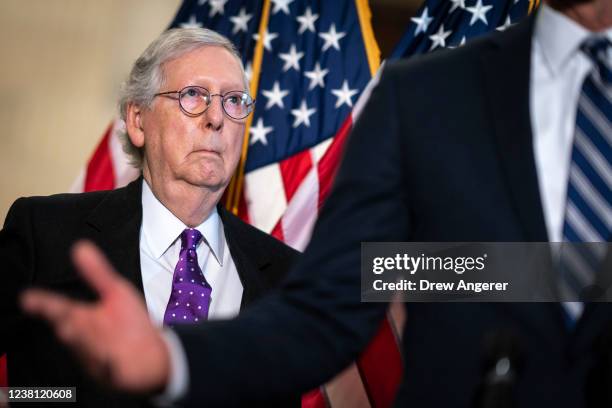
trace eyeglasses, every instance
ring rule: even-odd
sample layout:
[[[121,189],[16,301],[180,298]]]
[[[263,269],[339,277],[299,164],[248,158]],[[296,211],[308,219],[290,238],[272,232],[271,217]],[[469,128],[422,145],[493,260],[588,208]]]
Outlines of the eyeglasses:
[[[241,91],[230,91],[224,94],[212,94],[205,88],[197,86],[188,86],[178,91],[171,91],[154,94],[154,96],[163,96],[178,95],[178,99],[181,110],[186,114],[190,116],[197,116],[203,113],[208,109],[212,102],[212,99],[215,95],[221,97],[223,110],[226,115],[233,119],[239,120],[245,118],[253,111],[255,102],[248,93]]]

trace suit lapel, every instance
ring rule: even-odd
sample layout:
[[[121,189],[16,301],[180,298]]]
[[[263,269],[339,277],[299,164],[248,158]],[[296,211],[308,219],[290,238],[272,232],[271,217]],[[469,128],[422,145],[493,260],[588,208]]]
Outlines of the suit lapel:
[[[523,232],[525,242],[547,242],[548,238],[539,189],[533,145],[530,110],[530,82],[531,44],[535,21],[535,14],[505,33],[491,38],[490,47],[483,52],[481,62],[488,114],[492,124],[494,141],[496,145],[502,173],[517,219]],[[534,323],[533,329],[550,338],[551,342],[558,342],[564,335],[564,324],[561,306],[556,303],[550,303],[537,307],[527,304],[498,305],[511,311],[521,320]]]
[[[127,186],[110,192],[100,203],[89,216],[86,221],[89,236],[101,247],[117,271],[144,293],[140,264],[140,249],[139,245],[140,235],[140,229],[142,222],[142,205],[141,201],[142,181],[142,176]]]
[[[261,278],[261,269],[270,263],[265,259],[265,255],[260,252],[254,238],[240,221],[221,206],[218,206],[218,210],[223,223],[224,231],[228,246],[244,290],[241,305],[241,310],[252,302],[265,291],[266,287]]]

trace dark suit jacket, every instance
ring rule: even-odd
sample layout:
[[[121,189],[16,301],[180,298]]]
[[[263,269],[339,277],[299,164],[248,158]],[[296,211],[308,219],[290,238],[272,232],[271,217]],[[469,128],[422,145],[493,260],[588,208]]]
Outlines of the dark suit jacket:
[[[353,129],[335,185],[319,219],[310,244],[277,296],[266,298],[236,320],[177,330],[190,357],[191,377],[198,386],[190,389],[190,402],[209,401],[229,405],[315,386],[349,363],[371,338],[384,314],[386,305],[360,302],[360,242],[395,241],[485,242],[548,241],[532,146],[529,100],[531,42],[534,22],[532,18],[502,33],[497,33],[463,47],[389,65]],[[584,405],[586,376],[597,359],[591,346],[611,320],[611,307],[603,304],[589,304],[574,332],[566,329],[560,304],[440,304],[407,304],[407,321],[404,336],[405,375],[397,405],[411,407],[470,407],[482,375],[483,343],[489,333],[508,328],[521,338],[525,364],[517,381],[515,393],[519,407],[580,407]],[[225,376],[203,372],[204,362],[211,367],[224,367]],[[241,394],[231,393],[240,386]],[[241,378],[252,378],[246,385]]]
[[[19,199],[12,205],[0,236],[0,263],[2,270],[0,297],[0,354],[7,352],[9,386],[33,386],[52,385],[77,386],[77,401],[83,406],[132,406],[132,402],[100,391],[86,376],[65,348],[56,341],[49,330],[40,322],[25,318],[18,310],[16,295],[26,286],[41,286],[62,292],[76,298],[92,299],[95,295],[79,279],[69,259],[69,249],[76,239],[88,238],[100,246],[120,273],[142,291],[139,250],[139,238],[142,216],[141,196],[142,178],[125,187],[111,191]],[[297,252],[266,234],[246,224],[219,206],[218,210],[223,223],[226,239],[244,289],[242,307],[248,306],[257,298],[277,285],[295,259]],[[290,400],[293,406],[299,406],[299,395],[295,394]],[[272,405],[285,405],[285,401],[276,400]]]

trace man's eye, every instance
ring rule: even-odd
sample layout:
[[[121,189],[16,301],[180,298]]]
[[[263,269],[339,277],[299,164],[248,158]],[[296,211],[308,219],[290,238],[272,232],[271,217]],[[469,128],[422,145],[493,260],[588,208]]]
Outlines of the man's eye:
[[[200,95],[200,91],[199,93],[196,89],[191,88],[186,91],[186,95],[190,97],[195,97]]]

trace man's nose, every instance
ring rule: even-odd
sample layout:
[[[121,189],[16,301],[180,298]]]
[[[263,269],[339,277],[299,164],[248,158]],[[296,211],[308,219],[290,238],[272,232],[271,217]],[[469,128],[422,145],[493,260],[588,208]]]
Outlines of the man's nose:
[[[205,127],[215,129],[219,129],[223,126],[224,114],[222,104],[222,95],[211,95],[211,100],[209,105],[207,109],[203,114],[204,122]]]

